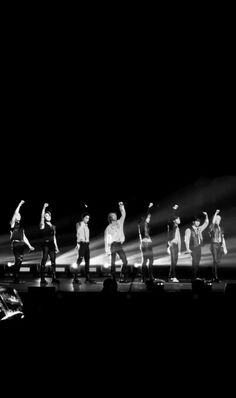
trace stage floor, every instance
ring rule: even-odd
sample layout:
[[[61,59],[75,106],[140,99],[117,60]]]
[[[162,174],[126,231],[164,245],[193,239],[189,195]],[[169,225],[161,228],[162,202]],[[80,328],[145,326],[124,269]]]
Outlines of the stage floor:
[[[56,292],[80,292],[87,293],[100,292],[103,290],[104,282],[107,278],[93,278],[94,283],[86,283],[84,277],[80,278],[81,284],[73,284],[73,278],[65,277],[58,277],[59,283],[52,283],[50,277],[46,277],[48,284],[45,286],[40,284],[40,278],[34,278],[28,273],[24,274],[21,274],[21,283],[15,284],[12,277],[6,277],[0,278],[0,286],[12,287],[20,293],[24,292],[25,294],[30,288],[48,289],[54,287]],[[164,292],[192,291],[192,281],[187,279],[182,279],[177,282],[171,282],[160,279],[155,279],[154,286],[159,287],[163,286],[162,288]],[[149,286],[142,282],[140,278],[136,278],[135,280],[124,283],[120,283],[117,277],[117,291],[122,293],[135,292],[143,293],[149,291]],[[218,283],[207,280],[203,280],[206,285],[211,285],[212,291],[220,292],[224,292],[227,284],[236,284],[236,280],[226,279],[228,280],[222,280]]]

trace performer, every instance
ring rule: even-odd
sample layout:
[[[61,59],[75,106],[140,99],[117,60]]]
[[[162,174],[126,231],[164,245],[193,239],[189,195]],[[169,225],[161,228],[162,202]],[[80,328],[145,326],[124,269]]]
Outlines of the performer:
[[[218,268],[220,264],[221,260],[223,254],[227,254],[226,242],[225,241],[223,228],[220,225],[221,221],[221,217],[219,214],[220,210],[216,210],[216,211],[213,217],[212,222],[209,227],[209,234],[211,241],[211,251],[213,258],[212,277],[212,281],[215,282],[220,282],[218,276]]]
[[[24,253],[26,246],[28,247],[30,251],[34,251],[34,247],[30,244],[28,239],[25,234],[24,230],[21,225],[21,217],[20,210],[21,206],[26,202],[22,200],[21,201],[17,207],[10,222],[10,238],[13,251],[15,259],[15,263],[13,268],[14,282],[15,283],[20,283],[24,282],[20,280],[19,277],[20,270],[23,259]]]
[[[90,214],[86,212],[84,212],[81,216],[81,221],[76,224],[77,246],[78,251],[77,264],[77,268],[75,272],[74,277],[73,283],[81,283],[81,282],[78,278],[78,277],[79,266],[84,258],[85,261],[85,282],[95,283],[95,281],[90,278],[90,250],[89,246],[90,236],[90,232],[88,226],[88,224],[90,220]]]
[[[41,215],[40,228],[42,232],[42,251],[43,257],[42,257],[40,273],[41,279],[41,284],[47,285],[45,277],[45,273],[46,263],[49,255],[51,261],[52,281],[54,283],[59,283],[59,281],[56,277],[56,255],[59,251],[57,243],[56,234],[56,229],[55,225],[52,225],[51,220],[51,212],[45,209],[49,206],[46,202],[43,207]]]
[[[138,225],[138,229],[140,242],[140,248],[142,255],[142,280],[145,284],[147,280],[148,279],[154,281],[155,279],[153,275],[153,264],[154,258],[152,244],[152,240],[150,236],[150,228],[151,212],[150,210],[154,203],[150,203],[147,212],[141,218]],[[147,266],[147,261],[148,263],[148,269]]]
[[[179,281],[176,277],[176,267],[181,250],[181,238],[180,234],[179,225],[181,223],[180,218],[177,212],[179,206],[175,204],[172,208],[172,215],[170,219],[168,220],[167,229],[168,235],[167,252],[170,254],[171,258],[171,264],[169,272],[169,277],[168,279],[173,282],[179,282]]]
[[[127,276],[128,270],[127,264],[128,264],[125,252],[124,251],[122,245],[125,240],[124,232],[123,227],[124,229],[124,222],[126,215],[125,208],[123,202],[119,202],[119,207],[121,215],[120,219],[117,220],[117,214],[112,212],[108,216],[108,220],[109,224],[105,230],[104,236],[105,244],[105,251],[107,255],[111,255],[111,274],[113,279],[116,279],[115,272],[115,266],[116,254],[118,254],[121,259],[123,264],[121,268],[120,277],[120,282],[128,282]]]
[[[205,215],[205,219],[204,223],[200,226],[200,222],[201,222],[200,218],[196,217],[193,219],[191,228],[187,228],[185,232],[185,237],[186,253],[187,253],[191,254],[192,258],[192,279],[194,280],[199,279],[198,276],[199,266],[201,259],[201,247],[203,242],[203,238],[202,233],[207,227],[209,223],[208,214],[205,212],[202,213]]]

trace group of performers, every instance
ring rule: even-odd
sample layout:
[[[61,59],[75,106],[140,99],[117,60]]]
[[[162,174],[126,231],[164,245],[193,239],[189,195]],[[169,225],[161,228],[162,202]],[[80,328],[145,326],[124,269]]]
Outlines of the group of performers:
[[[198,274],[201,257],[201,249],[203,241],[203,232],[208,226],[209,237],[211,242],[210,246],[213,259],[212,274],[212,281],[219,282],[218,273],[218,268],[223,254],[227,254],[227,250],[224,235],[224,231],[220,224],[221,222],[220,209],[216,211],[209,226],[208,214],[204,212],[205,220],[202,226],[200,218],[193,218],[191,227],[186,229],[184,240],[186,248],[186,253],[191,254],[192,260],[192,280],[199,279]],[[112,212],[108,214],[108,225],[105,230],[104,236],[105,250],[106,254],[110,257],[111,267],[111,275],[112,279],[116,280],[116,270],[115,268],[116,256],[118,254],[122,262],[119,281],[124,283],[129,282],[128,273],[128,261],[123,246],[125,240],[124,229],[124,223],[126,216],[125,206],[123,202],[119,202],[120,219],[116,213]],[[56,227],[51,223],[52,217],[51,213],[48,209],[48,203],[45,203],[41,212],[40,227],[41,234],[42,256],[40,271],[40,283],[45,286],[48,282],[45,278],[46,263],[49,255],[51,266],[51,271],[52,283],[60,283],[56,276],[56,255],[59,251],[56,236]],[[154,204],[150,203],[147,210],[140,219],[138,225],[138,232],[140,243],[140,248],[142,255],[142,280],[144,283],[155,280],[153,273],[153,265],[154,259],[150,225],[152,215],[151,210]],[[14,283],[21,283],[19,276],[24,253],[26,247],[31,251],[36,250],[30,243],[21,224],[21,216],[20,211],[21,207],[25,202],[22,200],[17,207],[10,222],[10,239],[15,259],[15,263],[13,269]],[[76,225],[77,251],[78,249],[77,263],[77,267],[74,273],[73,283],[80,284],[79,273],[79,267],[84,258],[85,264],[85,282],[90,283],[96,283],[91,279],[90,272],[90,250],[89,246],[90,238],[90,233],[88,225],[90,219],[90,215],[87,211],[81,215],[81,219]],[[178,262],[178,258],[181,251],[180,216],[178,212],[179,206],[175,204],[171,210],[171,215],[167,223],[167,251],[170,256],[170,266],[168,280],[172,282],[179,282],[176,276],[176,266]]]

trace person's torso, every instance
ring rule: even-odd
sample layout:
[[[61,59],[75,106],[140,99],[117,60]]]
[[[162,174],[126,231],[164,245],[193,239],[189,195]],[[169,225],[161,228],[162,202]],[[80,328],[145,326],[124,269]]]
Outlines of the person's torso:
[[[123,240],[124,240],[123,226],[124,225],[120,223],[119,220],[115,222],[117,223],[110,224],[107,228],[108,228],[108,233],[111,237],[112,241],[115,242],[115,241],[119,242]]]
[[[55,231],[55,226],[51,224],[45,223],[45,228],[41,230],[42,236],[43,241],[54,241]]]
[[[218,243],[222,244],[223,236],[223,229],[219,226],[215,224],[216,225],[213,225],[211,230],[210,233],[211,243]]]
[[[19,241],[23,241],[24,230],[20,225],[19,223],[15,223],[15,226],[14,227],[10,229],[10,233],[11,235],[10,237],[11,241],[15,241],[13,240]]]
[[[193,227],[190,228],[191,233],[190,238],[190,249],[194,248],[195,247],[200,246],[202,243],[202,234],[199,228],[197,227],[195,228]]]

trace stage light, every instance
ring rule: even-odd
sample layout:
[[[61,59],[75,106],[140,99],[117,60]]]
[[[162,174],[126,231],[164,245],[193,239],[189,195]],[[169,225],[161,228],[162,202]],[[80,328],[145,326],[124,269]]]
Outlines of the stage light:
[[[7,262],[7,266],[10,267],[11,267],[15,264],[12,262]]]
[[[71,264],[71,268],[74,270],[78,268],[78,266],[76,262],[75,262]]]

